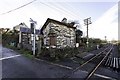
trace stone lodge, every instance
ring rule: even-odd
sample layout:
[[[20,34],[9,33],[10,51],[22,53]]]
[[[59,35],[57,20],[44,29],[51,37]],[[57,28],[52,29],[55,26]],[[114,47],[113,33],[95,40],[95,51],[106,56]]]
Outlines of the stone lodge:
[[[76,43],[76,34],[75,33],[76,27],[74,27],[74,23],[67,23],[67,19],[65,17],[61,22],[59,21],[48,18],[45,23],[41,29],[41,32],[43,36],[43,42],[44,46],[50,48],[48,47],[57,48],[71,47],[75,47]]]

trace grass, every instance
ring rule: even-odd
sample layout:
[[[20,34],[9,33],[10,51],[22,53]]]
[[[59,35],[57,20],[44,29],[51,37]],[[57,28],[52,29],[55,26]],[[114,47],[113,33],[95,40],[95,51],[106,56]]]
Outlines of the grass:
[[[21,54],[25,56],[26,57],[31,58],[31,59],[35,57],[32,55],[32,51],[25,49],[22,48],[20,49],[14,46],[6,45],[5,47],[12,49]]]
[[[24,53],[23,55],[29,58],[33,59],[35,57],[33,55]]]

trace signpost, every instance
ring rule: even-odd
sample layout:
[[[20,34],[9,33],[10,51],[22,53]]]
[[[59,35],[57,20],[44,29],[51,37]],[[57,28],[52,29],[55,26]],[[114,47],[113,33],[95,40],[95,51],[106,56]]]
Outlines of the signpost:
[[[34,21],[30,18],[31,26],[31,32],[33,36],[31,37],[33,37],[32,46],[33,55],[35,55],[35,43],[36,39],[35,36],[36,38],[35,26],[37,23],[38,22]]]

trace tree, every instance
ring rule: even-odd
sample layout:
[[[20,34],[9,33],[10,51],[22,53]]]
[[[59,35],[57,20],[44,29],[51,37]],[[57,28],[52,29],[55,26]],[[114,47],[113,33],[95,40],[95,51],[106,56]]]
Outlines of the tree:
[[[9,45],[11,43],[15,43],[15,46],[17,46],[18,41],[19,37],[18,34],[19,36],[18,31],[13,30],[9,30],[9,32],[7,28],[7,31],[2,32],[2,41],[3,47],[5,45]]]
[[[83,34],[83,32],[81,30],[77,29],[76,32],[76,43],[80,43],[81,41],[81,37]]]

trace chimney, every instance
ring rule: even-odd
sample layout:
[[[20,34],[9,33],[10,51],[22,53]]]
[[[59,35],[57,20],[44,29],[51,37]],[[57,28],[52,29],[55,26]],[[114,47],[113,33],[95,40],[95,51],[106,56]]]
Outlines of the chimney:
[[[74,26],[75,24],[75,22],[71,22],[70,25],[70,26]]]
[[[67,23],[67,18],[62,18],[64,19],[60,22]]]

